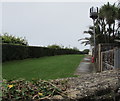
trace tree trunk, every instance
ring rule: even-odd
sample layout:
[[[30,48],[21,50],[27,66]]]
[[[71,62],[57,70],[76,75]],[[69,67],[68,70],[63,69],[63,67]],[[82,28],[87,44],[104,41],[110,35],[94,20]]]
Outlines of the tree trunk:
[[[113,40],[115,37],[115,22],[113,25]]]
[[[108,32],[108,43],[110,43],[110,39],[111,31],[111,24],[108,24],[109,27]]]

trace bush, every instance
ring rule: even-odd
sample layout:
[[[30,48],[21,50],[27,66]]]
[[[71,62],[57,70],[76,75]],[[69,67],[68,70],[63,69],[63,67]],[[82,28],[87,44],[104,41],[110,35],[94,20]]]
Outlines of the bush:
[[[84,49],[83,52],[84,54],[88,54],[89,53],[89,49]]]
[[[61,49],[61,46],[54,44],[52,45],[48,45],[48,48],[59,49]]]
[[[28,47],[27,46],[19,45],[15,45],[3,44],[2,47],[2,59],[3,63],[5,61],[15,60],[28,58],[28,54],[29,56],[28,51]]]
[[[16,44],[21,45],[28,45],[28,43],[26,39],[25,40],[25,36],[24,38],[20,37],[16,37],[12,35],[10,35],[7,33],[3,34],[5,35],[0,35],[1,39],[2,39],[2,43],[13,44],[18,45]]]
[[[23,59],[28,58],[37,58],[45,56],[52,56],[57,55],[72,54],[80,54],[80,52],[75,50],[65,49],[56,49],[52,48],[40,47],[30,46],[18,45],[2,44],[2,60],[3,62],[6,61]]]

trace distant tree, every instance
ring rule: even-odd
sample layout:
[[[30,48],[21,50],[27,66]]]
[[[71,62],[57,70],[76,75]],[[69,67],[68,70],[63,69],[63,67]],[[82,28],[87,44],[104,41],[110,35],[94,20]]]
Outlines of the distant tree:
[[[63,49],[72,49],[67,47],[66,47]]]
[[[21,37],[16,37],[12,35],[7,34],[9,33],[3,33],[5,34],[1,35],[0,36],[2,40],[2,43],[11,44],[25,45],[28,45],[28,43],[26,39]]]
[[[85,49],[81,52],[83,52],[83,54],[88,54],[89,53],[89,49]]]
[[[61,49],[61,46],[54,44],[53,45],[49,45],[46,47],[50,48],[59,49]]]
[[[78,51],[80,50],[76,47],[72,47],[74,48],[72,50]]]

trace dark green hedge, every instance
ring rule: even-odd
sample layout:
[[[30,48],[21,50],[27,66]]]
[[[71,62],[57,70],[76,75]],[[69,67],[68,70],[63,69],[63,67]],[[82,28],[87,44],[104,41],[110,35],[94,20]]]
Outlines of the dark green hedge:
[[[13,60],[19,60],[27,58],[37,58],[45,56],[52,56],[57,55],[72,54],[80,54],[80,52],[78,51],[66,49],[54,49],[50,48],[42,47],[28,46],[16,45],[3,44],[2,47],[2,60],[3,62]]]
[[[17,45],[11,45],[5,44],[3,45],[2,46],[2,61],[8,61],[13,60],[24,59],[28,57],[29,56],[28,51],[28,47],[27,46]]]

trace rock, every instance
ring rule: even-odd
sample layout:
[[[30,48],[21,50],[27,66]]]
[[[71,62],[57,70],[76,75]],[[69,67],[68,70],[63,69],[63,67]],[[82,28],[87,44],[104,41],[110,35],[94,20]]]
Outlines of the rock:
[[[73,99],[77,97],[77,93],[78,94],[81,92],[79,91],[71,91],[68,93],[68,97],[71,99]]]
[[[51,98],[53,99],[60,99],[60,100],[64,98],[60,95],[56,95]]]

